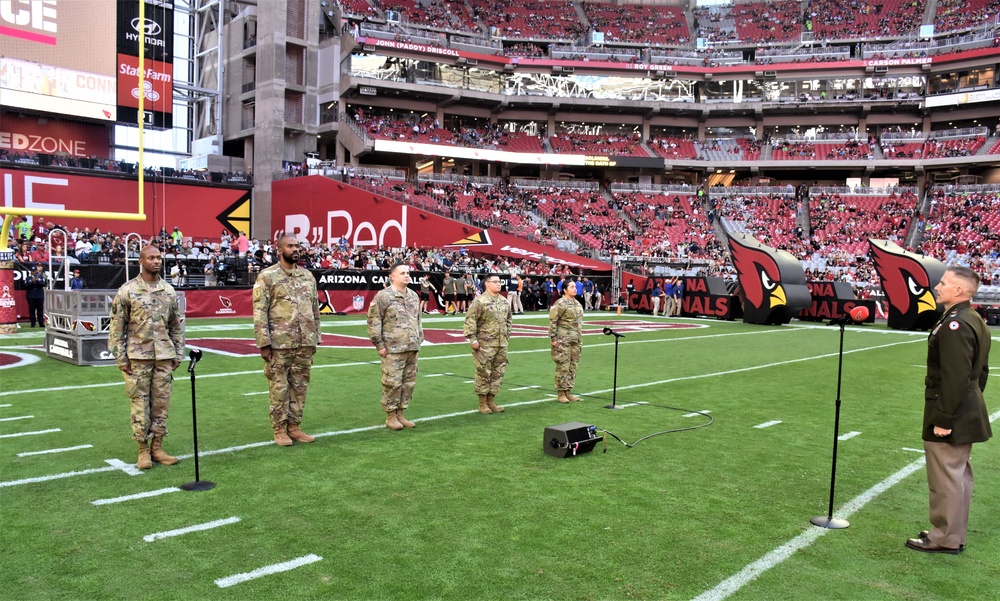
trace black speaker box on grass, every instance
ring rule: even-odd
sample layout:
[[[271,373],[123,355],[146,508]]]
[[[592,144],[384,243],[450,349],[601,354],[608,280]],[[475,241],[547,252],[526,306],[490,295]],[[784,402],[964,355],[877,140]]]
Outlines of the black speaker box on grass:
[[[545,454],[561,458],[574,456],[591,451],[601,439],[597,434],[595,426],[578,422],[571,422],[563,424],[546,427],[543,436],[543,450]]]

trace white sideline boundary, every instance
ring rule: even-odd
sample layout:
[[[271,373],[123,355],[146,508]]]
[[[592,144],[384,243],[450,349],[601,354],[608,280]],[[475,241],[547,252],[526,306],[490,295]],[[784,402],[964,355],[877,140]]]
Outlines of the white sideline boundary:
[[[820,537],[830,532],[830,529],[814,526],[766,554],[756,561],[748,565],[732,576],[721,582],[715,587],[698,595],[691,601],[722,601],[759,577],[763,573],[779,564],[800,549],[807,547]],[[837,511],[833,516],[846,520],[884,492],[924,466],[927,458],[921,457],[890,476],[848,502]],[[991,423],[1000,418],[1000,410],[989,417]]]
[[[146,542],[152,542],[193,532],[203,531],[226,525],[240,522],[241,518],[235,516],[231,517],[185,527],[168,531],[151,534],[143,537]]]
[[[287,571],[322,560],[323,558],[314,554],[310,554],[292,560],[259,568],[250,572],[238,574],[224,578],[214,580],[218,587],[224,588],[264,576]]]

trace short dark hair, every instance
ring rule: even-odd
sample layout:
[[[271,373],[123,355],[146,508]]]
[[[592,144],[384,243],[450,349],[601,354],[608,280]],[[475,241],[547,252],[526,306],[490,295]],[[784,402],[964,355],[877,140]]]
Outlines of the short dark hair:
[[[393,263],[391,267],[390,268],[390,274],[395,272],[398,267],[406,267],[410,266],[408,264],[403,262],[398,261],[394,263]]]
[[[950,272],[956,277],[961,279],[971,297],[974,297],[978,292],[981,280],[978,274],[973,270],[967,267],[954,265],[946,268],[946,271]]]

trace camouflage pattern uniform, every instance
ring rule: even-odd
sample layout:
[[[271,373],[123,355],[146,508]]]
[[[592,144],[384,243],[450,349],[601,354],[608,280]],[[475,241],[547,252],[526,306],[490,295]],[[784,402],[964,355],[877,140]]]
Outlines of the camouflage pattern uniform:
[[[257,348],[272,347],[271,361],[265,363],[264,372],[269,382],[270,416],[272,427],[277,430],[289,424],[296,425],[301,423],[313,356],[321,338],[321,325],[316,280],[309,271],[296,265],[291,271],[285,271],[279,262],[259,273],[253,289],[254,324]]]
[[[574,387],[577,367],[580,359],[582,347],[582,326],[584,310],[578,301],[571,297],[563,296],[555,302],[550,310],[549,319],[549,336],[553,343],[552,350],[552,358],[556,365],[555,374],[555,390],[569,392]]]
[[[182,360],[185,346],[182,317],[174,288],[163,279],[148,284],[140,275],[121,286],[112,304],[109,337],[109,346],[120,368],[130,367],[131,374],[123,373],[131,408],[130,412],[133,438],[142,444],[156,436],[167,436],[166,424],[172,387],[174,363]]]
[[[510,335],[512,316],[510,305],[502,295],[491,296],[487,291],[475,298],[471,303],[464,322],[463,334],[470,343],[479,341],[479,350],[473,349],[472,353],[476,369],[474,389],[476,395],[497,395],[501,386],[508,362],[508,340]]]
[[[387,353],[381,361],[383,393],[381,403],[384,411],[406,410],[412,397],[417,373],[417,356],[420,345],[424,340],[418,294],[408,288],[401,292],[390,286],[376,293],[369,307],[367,322],[369,337],[377,350],[386,349]]]

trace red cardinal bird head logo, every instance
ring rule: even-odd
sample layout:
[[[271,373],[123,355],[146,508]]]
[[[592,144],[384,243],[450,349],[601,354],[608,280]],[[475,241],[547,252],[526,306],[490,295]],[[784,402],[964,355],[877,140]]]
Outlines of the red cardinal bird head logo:
[[[738,279],[746,297],[747,302],[759,309],[773,309],[787,304],[786,294],[781,282],[781,275],[778,265],[771,255],[757,248],[743,244],[734,236],[729,239],[733,264],[738,274]]]
[[[890,305],[901,314],[933,312],[937,311],[937,304],[928,274],[922,265],[905,251],[897,246],[886,243],[881,244],[871,241],[871,254],[875,263],[876,270],[882,281],[882,285]]]
[[[233,308],[232,307],[232,302],[230,298],[219,295],[219,299],[224,308],[229,309]]]

